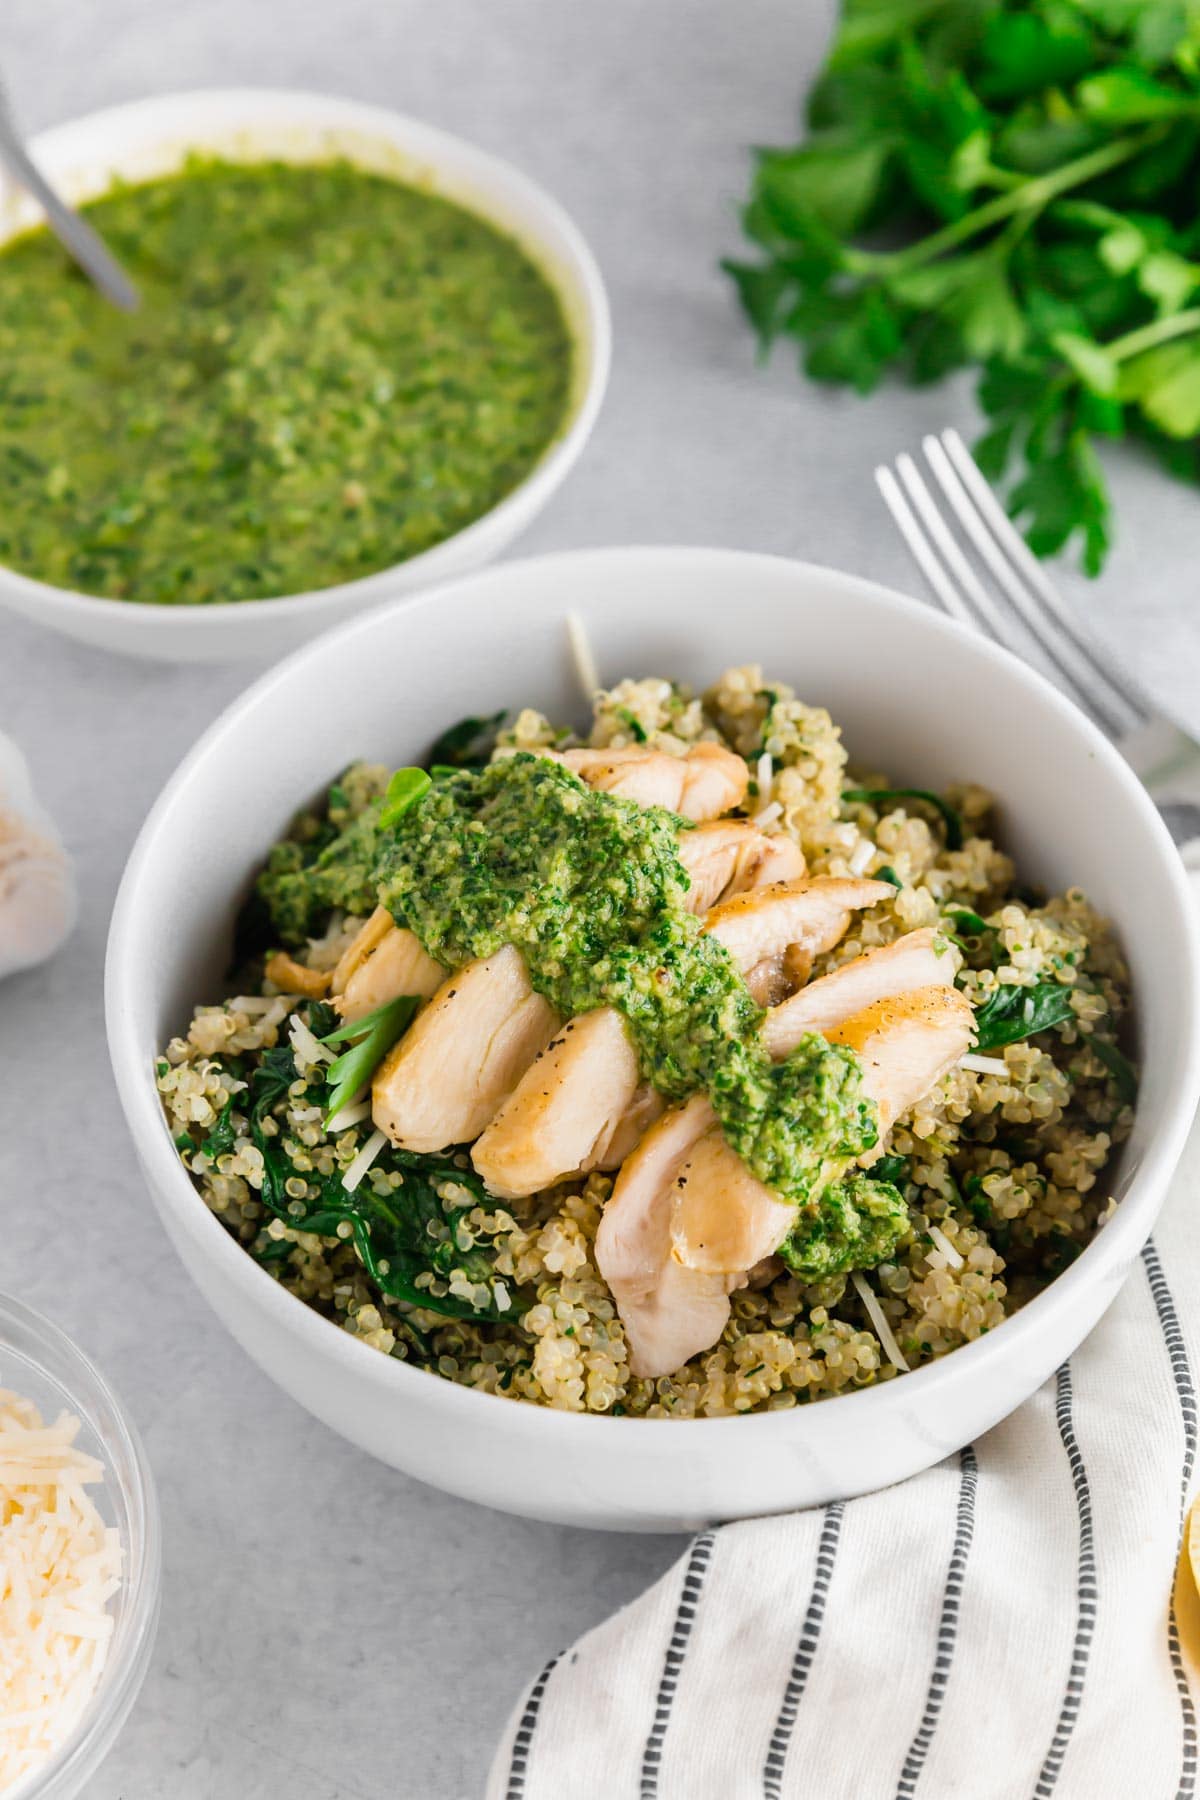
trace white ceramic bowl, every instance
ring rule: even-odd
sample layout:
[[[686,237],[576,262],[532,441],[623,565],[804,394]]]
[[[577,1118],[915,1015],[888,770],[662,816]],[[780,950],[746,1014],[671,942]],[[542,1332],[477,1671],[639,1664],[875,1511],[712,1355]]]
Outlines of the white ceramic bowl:
[[[105,1482],[89,1490],[106,1522],[118,1529],[123,1555],[122,1582],[110,1605],[114,1630],[98,1686],[72,1733],[49,1760],[14,1791],[11,1800],[74,1800],[90,1791],[94,1777],[118,1735],[141,1689],[151,1658],[159,1616],[161,1569],[159,1509],[153,1480],[137,1431],[100,1372],[56,1325],[18,1301],[0,1293],[0,1383],[34,1402],[48,1422],[65,1410],[81,1419],[77,1447],[104,1463]]]
[[[460,139],[387,110],[331,96],[273,90],[213,90],[166,95],[102,111],[45,132],[30,143],[35,161],[68,199],[77,203],[106,192],[114,177],[142,181],[174,172],[190,150],[247,160],[274,157],[300,162],[343,156],[366,169],[405,180],[469,208],[518,241],[554,285],[576,346],[573,389],[564,427],[526,479],[478,520],[426,552],[363,579],[293,596],[235,603],[175,607],[111,600],[58,588],[0,566],[0,604],[74,638],[118,652],[176,662],[277,657],[317,633],[385,599],[459,575],[490,560],[532,521],[573,466],[595,422],[608,377],[611,333],[606,293],[592,254],[576,227],[555,201],[517,170]],[[40,211],[0,169],[0,242],[40,221]]]
[[[245,1349],[286,1390],[343,1435],[400,1469],[473,1500],[544,1518],[610,1528],[686,1527],[705,1519],[768,1513],[863,1492],[908,1476],[958,1448],[1020,1404],[1080,1342],[1110,1302],[1152,1225],[1189,1123],[1198,1085],[1198,951],[1188,892],[1176,852],[1146,795],[1122,759],[1070,703],[1017,660],[937,613],[862,580],[775,558],[697,548],[588,551],[508,564],[351,623],[258,681],[204,736],[166,786],[137,840],[115,906],[107,968],[108,1027],[117,1083],[152,1193],[171,1238],[204,1294]],[[569,1415],[468,1391],[370,1350],[284,1292],[250,1259],[201,1202],[175,1154],[153,1084],[152,1057],[199,1001],[220,996],[234,910],[265,850],[297,808],[355,756],[412,762],[457,717],[530,702],[558,719],[583,716],[562,624],[567,606],[585,619],[603,680],[659,672],[702,686],[729,664],[756,661],[832,711],[857,759],[927,788],[969,775],[1001,796],[1004,836],[1025,876],[1058,888],[1078,883],[1119,923],[1135,982],[1144,1070],[1137,1124],[1114,1177],[1120,1208],[1089,1248],[1040,1298],[988,1336],[894,1382],[783,1413],[683,1422]]]

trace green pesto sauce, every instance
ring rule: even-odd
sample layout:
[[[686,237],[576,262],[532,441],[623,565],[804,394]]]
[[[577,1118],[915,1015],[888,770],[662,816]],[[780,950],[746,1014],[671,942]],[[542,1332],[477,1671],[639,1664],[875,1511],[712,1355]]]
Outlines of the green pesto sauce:
[[[777,1252],[793,1271],[810,1282],[858,1268],[870,1268],[889,1257],[909,1225],[907,1203],[895,1184],[858,1171],[822,1189],[816,1209],[801,1216]]]
[[[362,578],[432,547],[488,510],[526,476],[564,423],[573,351],[554,291],[522,250],[479,218],[441,199],[344,163],[238,165],[205,158],[166,180],[116,191],[84,209],[140,287],[142,307],[129,317],[105,302],[43,229],[0,250],[0,562],[52,584],[139,602],[199,604],[293,593]]]
[[[379,818],[384,782],[377,782],[365,800],[345,808],[338,804],[343,792],[341,784],[334,784],[325,817],[301,813],[288,836],[274,845],[256,884],[256,895],[265,905],[274,935],[290,948],[302,945],[308,937],[317,935],[334,908],[365,918],[379,905],[376,863],[379,850]],[[365,767],[359,764],[349,775],[356,776]]]
[[[391,830],[379,833],[379,898],[437,960],[452,968],[511,943],[523,951],[532,984],[564,1018],[610,1004],[624,1015],[645,1077],[669,1099],[706,1091],[730,1144],[764,1184],[808,1209],[820,1202],[832,1165],[850,1162],[878,1140],[877,1110],[863,1090],[861,1066],[853,1052],[810,1034],[784,1062],[772,1063],[758,1033],[763,1016],[730,956],[685,907],[689,880],[677,854],[676,834],[683,823],[667,812],[588,789],[573,773],[545,758],[517,754],[480,771],[446,774]],[[816,1274],[878,1258],[878,1219],[862,1207],[869,1230],[854,1229],[860,1212],[836,1189],[829,1205],[803,1221],[804,1241],[794,1254]]]

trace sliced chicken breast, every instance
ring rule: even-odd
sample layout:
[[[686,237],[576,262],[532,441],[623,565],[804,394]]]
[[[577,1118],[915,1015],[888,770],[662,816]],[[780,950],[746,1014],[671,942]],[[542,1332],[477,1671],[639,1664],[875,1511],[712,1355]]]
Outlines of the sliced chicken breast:
[[[535,1193],[573,1171],[596,1166],[598,1139],[611,1135],[612,1123],[621,1120],[641,1083],[637,1057],[619,1011],[606,1007],[573,1018],[526,1070],[515,1090],[474,1144],[472,1162],[492,1193],[507,1199]]]
[[[510,945],[488,958],[476,960],[445,980],[412,1026],[381,1064],[372,1083],[372,1117],[396,1146],[430,1153],[476,1139],[513,1090],[525,1070],[552,1037],[560,1022],[547,1002],[532,989],[523,957]]]
[[[894,892],[888,883],[862,879],[819,877],[787,883],[779,882],[737,895],[712,909],[706,919],[706,929],[722,943],[745,973],[750,991],[760,1003],[770,1005],[788,992],[797,979],[804,980],[815,956],[833,947],[847,931],[852,911],[877,904]]]
[[[608,1006],[574,1018],[523,1075],[509,1098],[472,1149],[472,1162],[492,1194],[510,1199],[536,1193],[577,1173],[618,1166],[666,1105],[640,1077],[637,1056],[620,1012]]]
[[[830,1042],[844,1044],[857,1053],[863,1065],[865,1088],[879,1108],[881,1144],[897,1117],[930,1092],[968,1051],[974,1032],[974,1013],[967,996],[951,986],[935,985],[880,999],[827,1032]]]
[[[330,985],[333,1002],[344,1021],[351,1022],[401,996],[410,995],[422,998],[433,996],[446,977],[446,970],[428,956],[412,931],[396,926],[386,908],[381,906],[369,917],[336,966]]]
[[[265,978],[274,983],[281,993],[302,995],[314,999],[324,998],[329,992],[331,978],[330,973],[311,968],[284,952],[279,950],[267,958],[264,968]]]
[[[865,1089],[879,1108],[880,1140],[870,1159],[882,1154],[886,1137],[897,1117],[934,1089],[967,1051],[973,1032],[973,1012],[968,999],[954,988],[938,985],[879,1000],[828,1032],[829,1040],[852,1048],[862,1061]],[[773,1214],[769,1207],[782,1205],[725,1146],[723,1156],[711,1143],[721,1135],[715,1124],[698,1142],[678,1174],[672,1221],[673,1254],[686,1264],[710,1273],[722,1254],[754,1251],[754,1262],[775,1249],[786,1233],[787,1222],[773,1244],[763,1248]],[[718,1232],[714,1223],[724,1208],[739,1215]]]
[[[730,1147],[719,1128],[713,1125],[697,1140],[675,1178],[671,1201],[671,1231],[673,1252],[687,1267],[710,1274],[735,1275],[740,1283],[757,1264],[773,1254],[795,1220],[795,1206],[774,1196],[753,1174]]]
[[[686,904],[696,914],[708,912],[718,901],[776,882],[792,882],[805,873],[805,860],[798,844],[784,833],[769,835],[747,820],[716,819],[679,834],[679,856],[692,881]]]
[[[615,1265],[626,1297],[612,1289],[631,1347],[631,1367],[642,1376],[666,1374],[716,1341],[728,1315],[728,1298],[780,1244],[795,1217],[794,1209],[757,1180],[724,1141],[707,1099],[701,1096],[668,1114],[643,1140],[650,1153],[643,1159],[640,1147],[628,1160],[607,1206],[622,1193],[625,1212]],[[830,1040],[845,1043],[862,1058],[865,1087],[880,1109],[881,1141],[897,1117],[933,1089],[968,1049],[974,1029],[971,1005],[954,987],[934,985],[876,1001],[829,1032]],[[665,1215],[668,1245],[657,1290],[648,1285],[646,1266],[661,1251]],[[609,1212],[607,1207],[597,1238],[597,1262],[606,1280],[610,1245],[600,1246]],[[659,1152],[655,1133],[661,1133],[666,1148]],[[626,1170],[634,1177],[624,1190]]]
[[[795,995],[768,1011],[763,1027],[763,1038],[770,1055],[778,1060],[790,1053],[804,1033],[826,1033],[873,1002],[926,986],[953,985],[957,959],[947,951],[934,950],[935,929],[926,928],[909,933],[888,945],[867,952],[799,990]]]
[[[387,908],[379,904],[361,926],[335,966],[331,978],[331,989],[335,995],[343,992],[351,977],[374,951],[387,933],[394,928],[394,922]]]
[[[635,1148],[649,1128],[666,1110],[667,1102],[648,1081],[641,1081],[634,1093],[631,1102],[619,1118],[609,1121],[597,1141],[590,1167],[606,1171],[618,1169]]]
[[[617,1168],[639,1136],[638,1122],[658,1111],[640,1079],[636,1056],[617,1010],[607,1009],[575,1019],[542,1059],[531,1067],[474,1149],[472,1161],[492,1193],[510,1199],[538,1192],[589,1168]],[[872,904],[892,891],[886,883],[820,878],[807,883],[777,883],[747,893],[711,911],[706,922],[737,962],[771,966],[793,940],[829,947],[849,922],[849,906]]]
[[[673,1371],[720,1336],[730,1312],[726,1279],[685,1267],[671,1255],[671,1187],[694,1142],[706,1129],[710,1116],[706,1101],[697,1098],[664,1114],[626,1160],[603,1214],[595,1242],[597,1264],[614,1297],[629,1346],[630,1367],[635,1375],[650,1378]]]
[[[590,786],[648,805],[658,805],[694,821],[712,820],[743,802],[748,787],[749,773],[745,760],[716,743],[702,742],[692,745],[682,757],[639,745],[604,749],[583,747],[561,752],[540,752],[566,765]]]

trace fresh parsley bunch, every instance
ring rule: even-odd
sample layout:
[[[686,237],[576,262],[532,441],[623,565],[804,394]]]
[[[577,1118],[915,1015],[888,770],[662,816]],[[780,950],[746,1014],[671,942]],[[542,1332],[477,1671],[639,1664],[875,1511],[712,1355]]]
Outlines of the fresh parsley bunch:
[[[1099,572],[1111,538],[1110,502],[1096,454],[1097,439],[1134,437],[1145,441],[1177,476],[1200,480],[1200,0],[845,0],[841,31],[808,106],[811,136],[796,148],[760,150],[743,223],[761,258],[726,264],[765,351],[780,336],[797,339],[808,375],[870,392],[888,370],[925,383],[967,364],[982,368],[978,395],[991,424],[975,452],[990,479],[1014,473],[1008,504],[1038,555],[1054,554],[1078,534],[1087,572]]]

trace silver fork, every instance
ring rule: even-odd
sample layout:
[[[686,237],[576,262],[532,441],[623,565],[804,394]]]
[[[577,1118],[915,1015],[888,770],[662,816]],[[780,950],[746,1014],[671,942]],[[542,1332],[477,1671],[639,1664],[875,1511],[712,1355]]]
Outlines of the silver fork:
[[[1181,847],[1200,838],[1200,806],[1183,792],[1172,794],[1173,777],[1180,789],[1190,763],[1192,793],[1200,792],[1200,747],[1154,709],[1143,693],[1088,642],[1073,612],[1015,529],[957,431],[949,429],[923,439],[924,472],[907,452],[874,472],[880,492],[912,555],[943,610],[1028,660],[1031,648],[1053,678],[1112,739],[1153,794],[1166,824]]]

